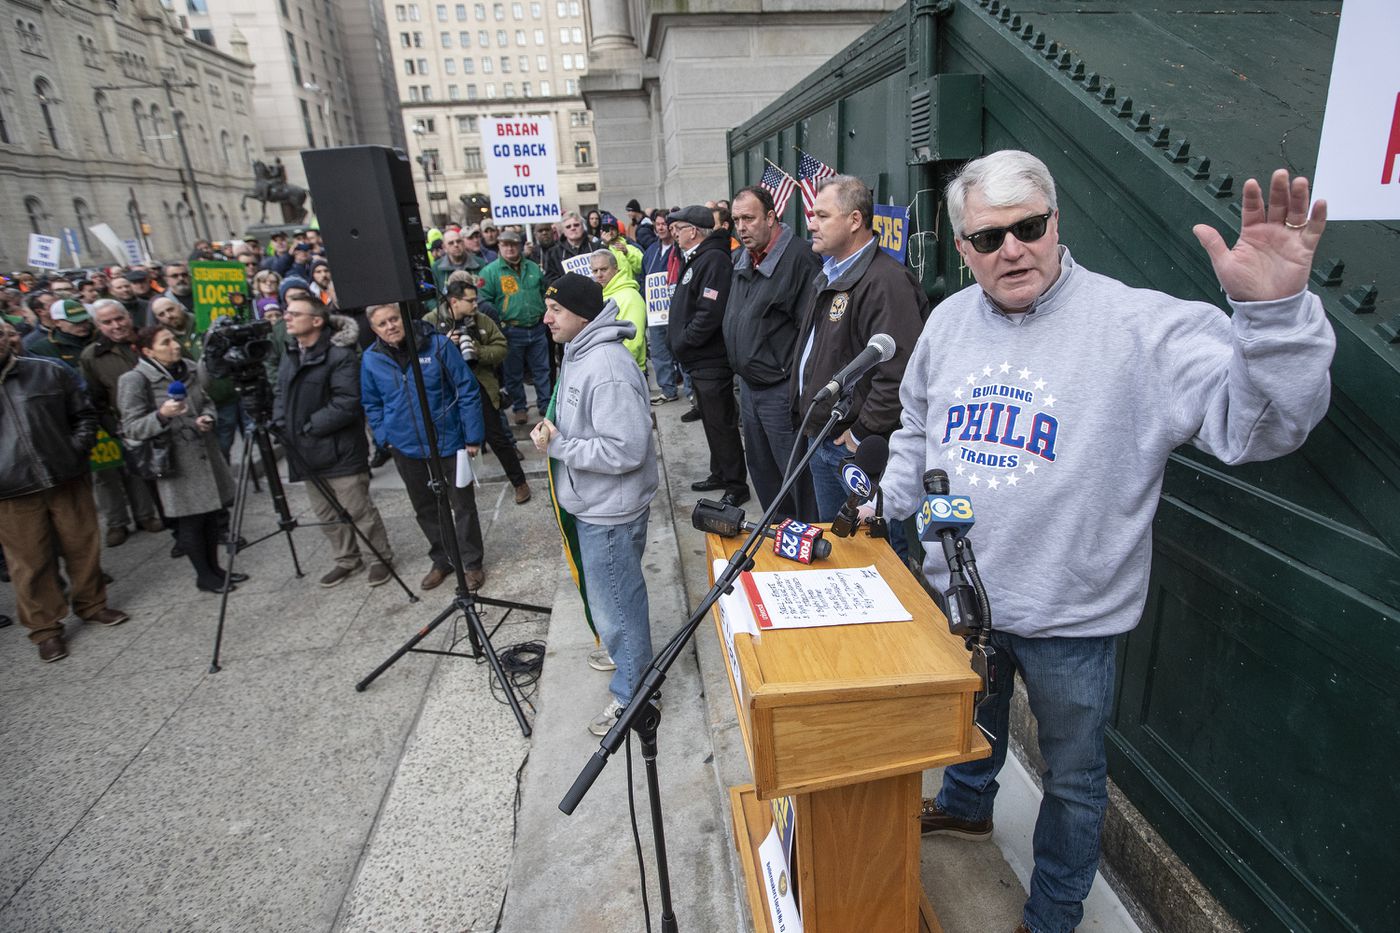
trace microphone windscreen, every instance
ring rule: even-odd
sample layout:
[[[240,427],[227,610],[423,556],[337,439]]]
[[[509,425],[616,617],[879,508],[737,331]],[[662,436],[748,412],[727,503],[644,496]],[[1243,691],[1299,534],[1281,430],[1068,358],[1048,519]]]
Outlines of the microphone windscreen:
[[[867,345],[877,347],[880,352],[880,362],[888,362],[894,355],[897,348],[893,339],[890,335],[882,333],[877,333],[871,337]]]
[[[168,397],[182,399],[187,396],[187,390],[185,384],[179,380],[173,380],[170,384],[167,390]]]

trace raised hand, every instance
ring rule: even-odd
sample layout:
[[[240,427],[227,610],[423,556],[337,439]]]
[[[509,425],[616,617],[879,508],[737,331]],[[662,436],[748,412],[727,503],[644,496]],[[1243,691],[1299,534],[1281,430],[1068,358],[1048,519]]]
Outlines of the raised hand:
[[[1284,298],[1302,291],[1306,286],[1316,248],[1326,225],[1326,201],[1318,200],[1309,214],[1309,183],[1302,175],[1291,180],[1286,169],[1279,169],[1272,174],[1267,207],[1259,184],[1253,177],[1244,183],[1242,195],[1242,219],[1240,237],[1231,249],[1215,229],[1205,224],[1195,226],[1192,231],[1208,254],[1220,283],[1230,298],[1237,301],[1263,301]]]

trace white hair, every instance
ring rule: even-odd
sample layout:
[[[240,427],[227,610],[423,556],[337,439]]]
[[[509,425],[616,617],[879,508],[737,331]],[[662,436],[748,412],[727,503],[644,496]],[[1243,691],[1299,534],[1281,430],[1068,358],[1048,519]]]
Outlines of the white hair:
[[[963,220],[968,195],[974,191],[988,207],[999,208],[1014,206],[1042,199],[1051,213],[1057,209],[1055,184],[1047,166],[1033,154],[1017,150],[1001,150],[967,163],[947,186],[946,203],[953,231],[958,236],[964,235]]]
[[[590,255],[591,258],[606,258],[612,268],[617,269],[619,267],[616,255],[611,249],[604,248],[593,251]]]

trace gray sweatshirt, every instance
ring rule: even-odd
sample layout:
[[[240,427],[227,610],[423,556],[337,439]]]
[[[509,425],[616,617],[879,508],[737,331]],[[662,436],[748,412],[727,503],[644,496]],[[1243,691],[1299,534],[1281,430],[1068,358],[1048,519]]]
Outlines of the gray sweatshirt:
[[[548,455],[564,464],[563,476],[556,479],[558,503],[579,519],[597,525],[621,524],[637,518],[649,505],[659,484],[656,457],[651,435],[652,417],[645,377],[622,342],[636,334],[635,324],[617,319],[617,305],[609,299],[602,312],[565,346],[557,393],[556,423],[559,433],[549,442]]]
[[[1318,297],[1306,291],[1274,302],[1232,302],[1233,318],[1213,306],[1136,288],[1079,267],[1062,246],[1061,275],[1028,314],[1006,315],[995,308],[979,287],[966,288],[935,307],[917,343],[901,386],[902,426],[890,439],[890,459],[882,484],[889,516],[908,517],[923,499],[922,474],[939,467],[949,473],[951,492],[971,497],[976,523],[970,535],[992,607],[993,628],[1024,636],[1102,636],[1128,631],[1137,624],[1145,601],[1151,559],[1151,528],[1168,457],[1175,448],[1188,442],[1230,464],[1277,457],[1297,449],[1328,408],[1334,335]],[[940,546],[928,545],[923,572],[940,591],[947,586],[947,569]]]

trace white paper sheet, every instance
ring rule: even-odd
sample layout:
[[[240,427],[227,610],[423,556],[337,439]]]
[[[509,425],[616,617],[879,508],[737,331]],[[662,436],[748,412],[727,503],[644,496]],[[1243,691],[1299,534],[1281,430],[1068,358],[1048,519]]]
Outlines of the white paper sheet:
[[[911,620],[912,616],[902,604],[875,567],[871,565],[863,568],[820,569],[747,573],[741,577],[741,586],[759,629],[796,628]]]

